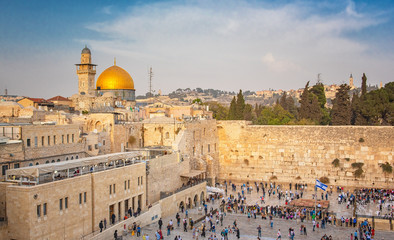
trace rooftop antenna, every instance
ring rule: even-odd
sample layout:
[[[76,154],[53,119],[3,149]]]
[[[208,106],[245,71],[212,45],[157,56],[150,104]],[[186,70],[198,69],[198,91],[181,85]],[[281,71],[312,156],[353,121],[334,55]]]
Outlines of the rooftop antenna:
[[[153,97],[152,88],[152,82],[153,74],[152,67],[150,67],[149,72],[149,92],[151,97]]]
[[[317,83],[320,83],[321,81],[321,76],[320,78],[321,74],[322,73],[318,73],[317,78]]]

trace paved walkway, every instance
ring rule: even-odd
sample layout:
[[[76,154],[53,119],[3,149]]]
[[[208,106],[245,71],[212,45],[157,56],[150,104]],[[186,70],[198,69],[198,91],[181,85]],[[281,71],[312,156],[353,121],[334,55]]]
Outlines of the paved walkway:
[[[274,225],[271,230],[268,220],[264,220],[258,217],[257,219],[249,218],[244,214],[238,214],[232,213],[226,215],[223,222],[223,226],[217,226],[216,235],[220,240],[220,232],[226,226],[232,227],[235,219],[237,221],[241,236],[240,239],[257,239],[257,228],[260,224],[262,228],[262,239],[267,240],[276,239],[278,229],[281,229],[282,239],[288,239],[288,232],[289,228],[294,228],[295,232],[295,239],[315,240],[319,240],[324,234],[331,235],[333,239],[342,240],[350,239],[350,234],[355,232],[356,228],[334,226],[328,225],[325,230],[320,228],[313,232],[312,229],[312,222],[308,221],[301,224],[306,226],[308,236],[300,235],[300,229],[301,223],[293,220],[285,220],[274,218]],[[165,239],[174,239],[176,235],[180,235],[184,240],[193,239],[192,232],[189,227],[188,232],[183,231],[182,222],[180,228],[176,227],[175,213],[174,215],[163,219],[163,223],[162,232]],[[339,219],[342,216],[351,218],[353,210],[351,206],[348,210],[345,204],[338,204],[337,200],[338,194],[334,191],[331,197],[329,195],[330,205],[330,211],[336,212]],[[142,234],[148,234],[150,240],[155,239],[155,233],[158,229],[158,222],[142,227]],[[388,240],[394,239],[394,232],[376,230],[375,240],[379,240],[383,239]],[[250,194],[246,194],[247,198],[246,200],[247,204],[251,204],[260,203],[259,198],[262,194],[261,190],[258,195],[255,190]],[[284,205],[284,200],[278,200],[277,195],[269,197],[266,193],[265,205]],[[196,208],[189,210],[189,217],[192,217],[194,220],[202,216],[202,213]],[[172,232],[170,236],[167,236],[166,226],[170,220],[173,220],[175,228]],[[122,239],[132,240],[142,239],[142,237],[128,235]],[[312,198],[313,191],[309,191],[303,194],[303,198]],[[208,209],[212,208],[217,209],[219,201],[216,200],[214,205],[208,203]],[[211,235],[215,234],[207,231],[206,238],[198,237],[200,239],[206,239]],[[234,234],[230,234],[229,240],[237,239]],[[373,208],[376,206],[366,206],[365,209]],[[201,227],[201,222],[194,225],[197,227]],[[228,193],[235,194],[237,193],[230,190]],[[318,192],[319,199],[321,199],[321,192]],[[180,214],[182,220],[185,214]]]

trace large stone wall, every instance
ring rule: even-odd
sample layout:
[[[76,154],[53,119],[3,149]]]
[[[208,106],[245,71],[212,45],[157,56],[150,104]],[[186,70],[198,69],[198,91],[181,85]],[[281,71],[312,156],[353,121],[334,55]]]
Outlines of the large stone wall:
[[[393,186],[393,174],[384,174],[379,164],[388,162],[393,166],[394,127],[346,126],[261,126],[249,125],[244,121],[219,121],[217,126],[219,138],[220,171],[219,175],[221,180],[245,181],[266,181],[287,182],[300,182],[313,184],[316,179],[324,176],[329,179],[329,184],[342,186],[365,187],[371,186],[388,187]],[[365,173],[357,179],[354,175],[355,168],[350,165],[356,162],[364,163],[363,169]],[[339,167],[334,167],[332,163],[334,159],[339,159]]]

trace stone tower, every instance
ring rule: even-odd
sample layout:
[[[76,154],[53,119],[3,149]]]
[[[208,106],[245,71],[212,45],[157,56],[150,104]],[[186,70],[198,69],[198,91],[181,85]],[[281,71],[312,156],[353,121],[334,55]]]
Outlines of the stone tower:
[[[97,65],[91,63],[91,53],[90,49],[85,46],[81,53],[81,63],[79,64],[75,64],[77,68],[77,73],[79,82],[78,83],[78,93],[81,95],[95,95],[95,81],[96,67]]]
[[[349,83],[349,85],[351,89],[354,88],[353,78],[352,74],[350,74]]]

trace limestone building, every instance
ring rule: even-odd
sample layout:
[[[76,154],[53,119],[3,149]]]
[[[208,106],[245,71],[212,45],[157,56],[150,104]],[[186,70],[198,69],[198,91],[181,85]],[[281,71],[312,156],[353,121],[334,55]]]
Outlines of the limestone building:
[[[129,73],[122,68],[116,65],[116,61],[114,61],[114,65],[103,71],[98,78],[95,85],[96,66],[98,65],[92,63],[91,50],[85,46],[81,53],[81,62],[76,65],[76,72],[78,76],[78,94],[73,95],[71,99],[76,110],[88,112],[94,111],[95,112],[111,111],[117,107],[122,108],[133,107],[135,104],[135,93],[134,82]]]

